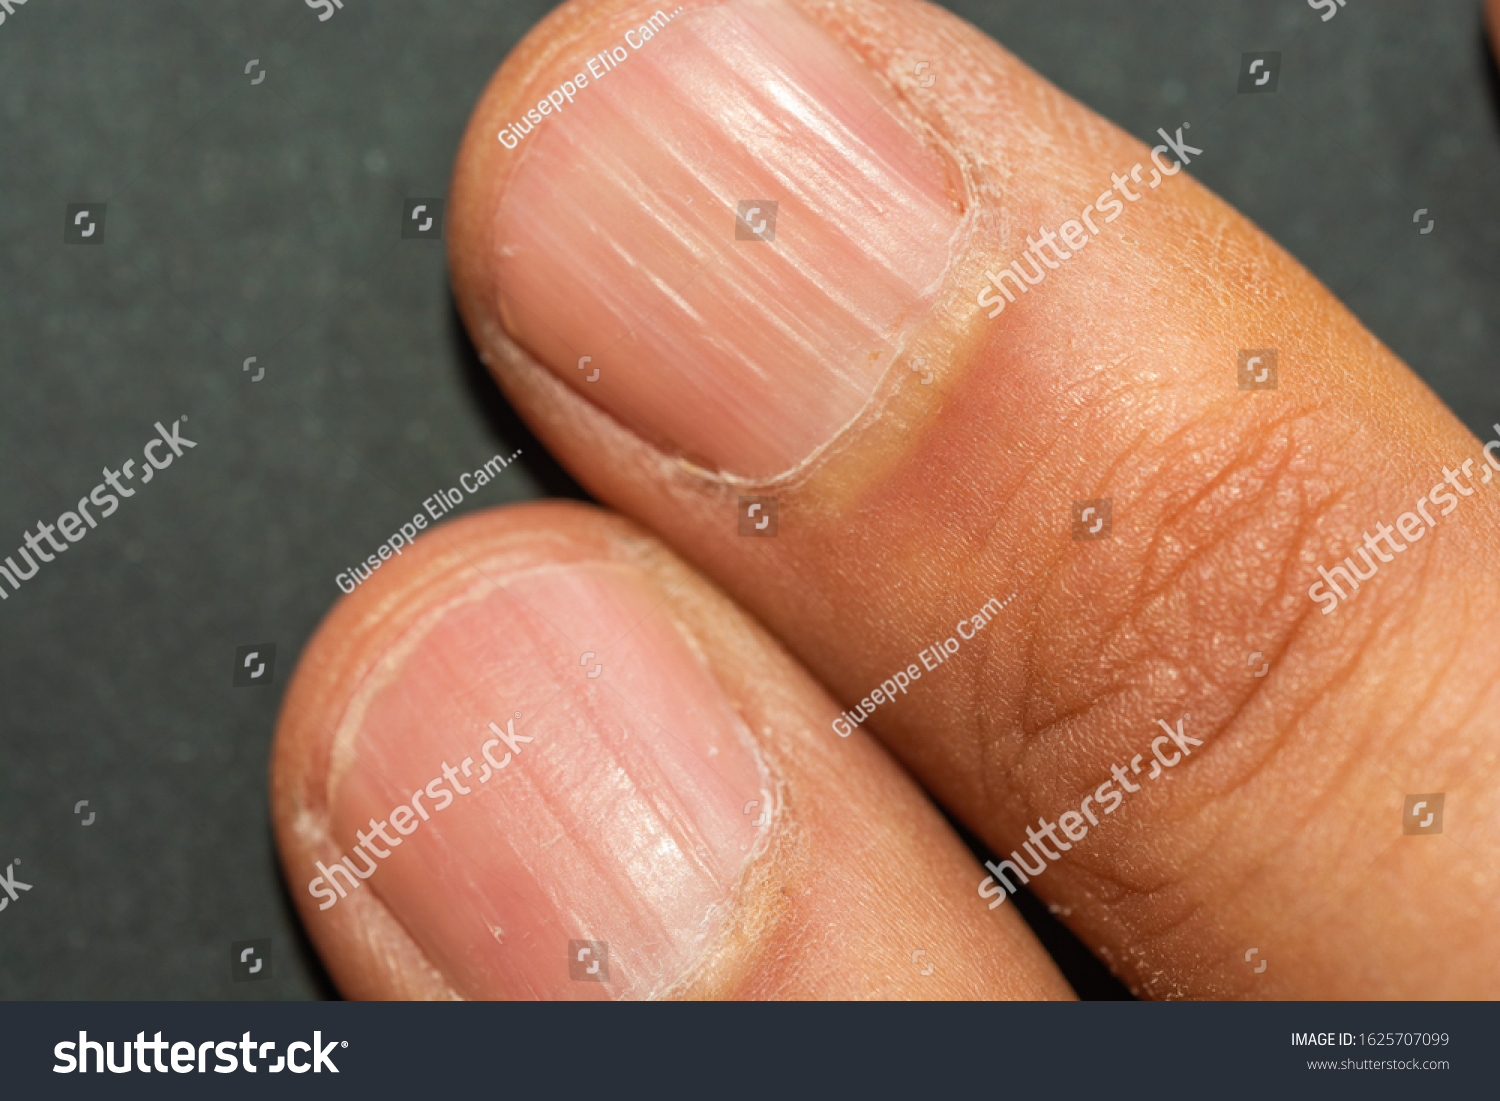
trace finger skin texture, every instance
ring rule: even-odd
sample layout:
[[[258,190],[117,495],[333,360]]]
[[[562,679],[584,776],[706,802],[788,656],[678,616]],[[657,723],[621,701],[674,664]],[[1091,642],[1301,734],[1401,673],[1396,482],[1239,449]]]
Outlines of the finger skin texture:
[[[900,116],[955,173],[961,245],[863,411],[821,449],[776,477],[746,477],[640,431],[607,390],[590,391],[544,341],[518,339],[550,321],[508,318],[510,229],[527,211],[506,208],[507,193],[540,194],[525,177],[528,151],[552,140],[544,127],[513,151],[495,141],[497,128],[654,8],[611,0],[560,7],[509,57],[477,105],[454,172],[449,250],[460,307],[487,365],[539,436],[594,495],[657,532],[766,624],[849,709],[992,600],[1011,602],[958,652],[866,722],[938,799],[1003,855],[1093,793],[1179,719],[1203,746],[1129,800],[1031,883],[1139,994],[1157,997],[1467,998],[1500,996],[1500,819],[1496,668],[1498,479],[1455,492],[1442,483],[1468,459],[1475,484],[1487,472],[1479,442],[1313,278],[1257,229],[1180,170],[1122,205],[1124,214],[991,318],[993,272],[1026,253],[1028,236],[1075,218],[1135,165],[1173,164],[1062,94],[967,24],[924,4],[795,3],[885,86]],[[1309,589],[1376,531],[1436,502],[1435,486],[1459,502],[1354,590],[1328,614]],[[780,528],[775,540],[737,536],[739,496],[776,496]],[[1440,837],[1403,834],[1407,795],[1444,792],[1447,809]],[[1241,349],[1278,349],[1278,388],[1244,392],[1235,383]],[[1074,501],[1112,500],[1112,538],[1074,541]],[[702,14],[687,5],[658,38],[664,50]],[[586,286],[589,230],[579,229],[577,279]],[[642,316],[676,287],[641,287]],[[913,59],[933,58],[931,87],[916,76]],[[575,184],[552,162],[555,193]]]
[[[439,526],[336,606],[303,655],[283,707],[273,756],[272,799],[284,867],[304,920],[341,991],[353,998],[600,998],[624,994],[689,998],[1069,998],[1070,991],[1011,907],[996,920],[968,905],[975,864],[931,805],[873,740],[860,735],[834,747],[820,733],[839,709],[765,634],[709,585],[632,525],[581,505],[547,504],[491,511]],[[687,968],[660,989],[632,988],[624,979],[631,955],[617,944],[612,984],[568,980],[563,942],[588,931],[529,936],[524,867],[506,876],[479,876],[492,850],[524,847],[515,840],[551,810],[566,837],[543,830],[548,856],[537,873],[547,896],[567,898],[580,861],[590,861],[586,823],[571,822],[569,803],[598,813],[597,790],[610,776],[588,766],[596,741],[612,734],[596,724],[585,740],[558,744],[545,718],[587,692],[620,692],[614,677],[643,632],[672,633],[723,691],[755,745],[776,795],[772,820],[760,831],[745,817],[744,836],[761,837]],[[432,762],[392,781],[400,793],[420,784],[441,758],[457,762],[440,727],[441,702],[428,699],[414,718],[384,689],[407,668],[448,696],[440,667],[471,669],[464,642],[480,647],[478,669],[503,671],[471,689],[502,710],[527,695],[527,668],[506,673],[505,664],[524,648],[503,602],[518,590],[535,609],[536,578],[558,570],[616,575],[645,595],[648,610],[619,646],[599,648],[606,675],[591,682],[583,669],[558,693],[540,666],[531,674],[550,695],[529,727],[537,744],[525,746],[498,799],[438,812],[404,841],[421,843],[431,830],[466,828],[445,814],[489,814],[495,830],[456,862],[441,845],[395,852],[362,885],[325,911],[307,889],[318,860],[332,866],[349,849],[353,825],[391,809],[383,794],[351,808],[353,777],[385,743],[385,761]],[[607,859],[583,877],[602,892],[615,876],[633,877],[651,891],[665,859],[623,872],[631,845],[616,833]],[[563,770],[564,791],[550,790],[551,808],[524,802],[528,777],[549,766]],[[474,899],[498,899],[473,945],[462,943]],[[494,646],[475,612],[498,619],[502,644]],[[631,813],[627,800],[605,816],[623,819]],[[654,945],[633,943],[637,959]],[[695,890],[686,878],[671,893]]]

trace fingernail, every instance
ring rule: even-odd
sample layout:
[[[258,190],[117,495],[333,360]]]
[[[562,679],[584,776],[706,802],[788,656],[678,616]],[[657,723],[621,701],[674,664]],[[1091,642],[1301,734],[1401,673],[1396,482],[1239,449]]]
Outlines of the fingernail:
[[[477,586],[394,643],[355,694],[335,741],[330,828],[345,861],[322,863],[309,890],[329,909],[356,892],[373,891],[458,992],[469,998],[581,999],[659,996],[689,972],[724,920],[738,879],[768,830],[755,812],[771,799],[751,737],[727,698],[663,613],[660,595],[624,566],[576,564],[538,569]]]
[[[491,224],[499,308],[514,338],[578,391],[655,444],[732,474],[764,477],[791,469],[827,442],[862,411],[909,330],[936,298],[962,216],[945,162],[899,114],[892,91],[819,27],[781,0],[733,0],[720,6],[678,13],[610,68],[519,141],[518,163]]]

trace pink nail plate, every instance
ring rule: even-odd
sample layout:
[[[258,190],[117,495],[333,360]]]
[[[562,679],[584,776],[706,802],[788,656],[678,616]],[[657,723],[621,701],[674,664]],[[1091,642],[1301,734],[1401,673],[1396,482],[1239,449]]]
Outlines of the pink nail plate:
[[[497,581],[476,575],[474,585],[395,640],[355,693],[337,731],[330,780],[331,835],[346,859],[315,868],[319,904],[329,909],[356,891],[373,891],[458,992],[469,998],[581,999],[660,996],[685,977],[724,923],[740,877],[770,828],[756,824],[773,791],[747,727],[637,573],[620,565],[577,564],[536,568]]]
[[[910,329],[933,303],[963,218],[946,162],[901,114],[895,93],[822,29],[781,0],[731,0],[726,4],[682,12],[523,138],[516,168],[493,216],[491,243],[501,315],[513,336],[578,391],[657,445],[731,474],[763,478],[786,471],[812,455],[862,412]]]

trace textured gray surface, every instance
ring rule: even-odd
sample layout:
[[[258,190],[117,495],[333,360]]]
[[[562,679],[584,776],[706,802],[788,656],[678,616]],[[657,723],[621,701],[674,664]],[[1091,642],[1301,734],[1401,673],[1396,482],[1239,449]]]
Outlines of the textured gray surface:
[[[510,1],[398,4],[351,0],[325,24],[298,0],[211,4],[31,0],[0,27],[0,556],[40,519],[51,520],[166,425],[185,414],[193,449],[0,607],[0,857],[34,888],[0,915],[0,997],[308,998],[329,992],[300,938],[277,872],[266,811],[266,755],[280,692],[297,653],[336,596],[335,572],[369,553],[431,494],[496,453],[525,455],[463,509],[572,491],[481,376],[450,308],[441,244],[399,238],[403,199],[445,194],[454,149],[472,103],[497,63],[550,5]],[[1493,348],[1500,319],[1500,142],[1495,75],[1482,45],[1478,4],[1469,0],[1354,0],[1326,25],[1300,0],[1129,1],[1009,0],[951,5],[1071,93],[1141,138],[1192,120],[1197,173],[1315,271],[1476,430],[1500,419]],[[231,687],[235,647],[273,639],[279,648],[273,688]],[[1240,53],[1266,48],[1285,54],[1276,95],[1236,96]],[[230,942],[272,936],[275,974],[268,982],[231,983]],[[63,245],[64,208],[72,201],[109,203],[102,244]],[[1410,221],[1419,206],[1437,220],[1426,237]],[[97,819],[85,828],[72,807],[84,798]]]

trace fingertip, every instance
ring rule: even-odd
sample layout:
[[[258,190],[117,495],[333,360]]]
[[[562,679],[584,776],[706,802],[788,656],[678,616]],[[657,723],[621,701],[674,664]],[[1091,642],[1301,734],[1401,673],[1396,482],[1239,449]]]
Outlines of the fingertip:
[[[1013,910],[993,915],[974,896],[974,862],[921,793],[872,740],[831,733],[837,707],[753,622],[637,528],[582,505],[541,505],[484,512],[434,529],[394,569],[383,570],[333,610],[301,658],[278,729],[273,777],[277,830],[288,880],[315,941],[342,991],[356,997],[503,998],[1069,997],[1069,990]],[[939,970],[911,961],[915,951],[929,953]]]

